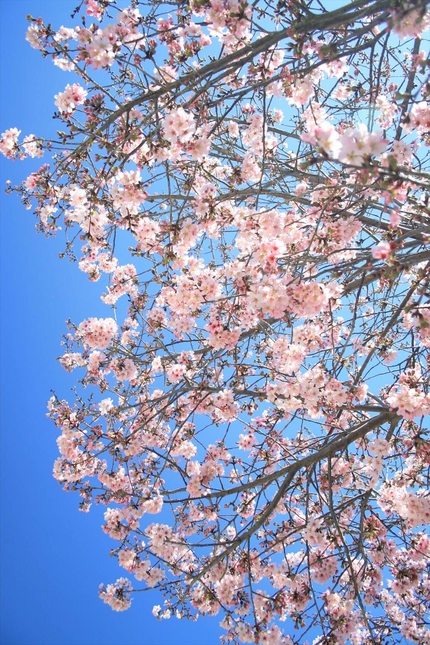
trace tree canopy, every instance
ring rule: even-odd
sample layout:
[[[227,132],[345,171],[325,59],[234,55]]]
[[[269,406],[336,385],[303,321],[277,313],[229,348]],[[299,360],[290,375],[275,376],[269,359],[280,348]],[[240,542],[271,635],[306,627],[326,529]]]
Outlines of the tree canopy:
[[[430,21],[429,0],[357,0],[343,4],[332,0],[193,0],[189,2],[133,1],[129,7],[106,0],[89,0],[74,10],[71,25],[57,28],[29,15],[28,42],[70,75],[64,89],[52,99],[59,130],[54,141],[12,128],[1,134],[0,151],[9,158],[44,157],[43,164],[18,186],[10,187],[36,215],[41,233],[66,236],[64,251],[94,283],[98,280],[107,317],[70,322],[60,363],[79,378],[71,401],[55,395],[49,400],[49,415],[61,432],[53,475],[67,491],[78,491],[84,512],[94,503],[105,506],[103,531],[113,539],[112,553],[127,574],[100,589],[100,597],[116,611],[127,610],[140,591],[154,587],[154,615],[161,619],[219,615],[226,643],[351,645],[409,642],[429,645],[430,555],[429,432],[430,262],[429,155],[430,135],[430,58],[425,47]]]

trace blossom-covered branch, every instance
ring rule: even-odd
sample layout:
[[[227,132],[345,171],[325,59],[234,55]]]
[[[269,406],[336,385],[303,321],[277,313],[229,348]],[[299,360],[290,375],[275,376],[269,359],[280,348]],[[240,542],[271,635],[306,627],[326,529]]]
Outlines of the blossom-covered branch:
[[[11,187],[36,214],[39,230],[48,236],[65,234],[65,252],[98,288],[107,315],[69,323],[60,363],[79,378],[72,402],[55,395],[49,400],[49,415],[60,431],[54,475],[67,491],[79,491],[84,512],[94,503],[105,506],[103,531],[115,541],[112,553],[129,575],[100,588],[100,598],[118,612],[129,608],[136,593],[151,587],[161,593],[153,612],[160,619],[220,614],[226,642],[277,645],[406,642],[429,643],[429,483],[430,443],[425,418],[429,414],[430,280],[429,140],[430,131],[428,34],[430,15],[427,1],[356,0],[336,9],[320,0],[256,0],[193,0],[189,3],[133,2],[129,8],[108,0],[88,0],[77,9],[82,19],[54,30],[38,18],[31,18],[26,40],[70,76],[52,100],[59,131],[52,140],[11,127],[1,136],[0,151],[11,159],[47,157],[20,186]]]

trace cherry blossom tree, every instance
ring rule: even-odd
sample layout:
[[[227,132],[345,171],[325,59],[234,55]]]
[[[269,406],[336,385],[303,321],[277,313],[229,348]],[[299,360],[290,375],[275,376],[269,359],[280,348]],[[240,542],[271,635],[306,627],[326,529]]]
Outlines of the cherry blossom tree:
[[[101,599],[117,611],[127,610],[140,592],[153,587],[157,619],[219,615],[227,642],[275,645],[312,642],[316,645],[414,642],[429,645],[430,557],[429,433],[430,261],[429,181],[430,177],[430,59],[425,47],[430,18],[427,0],[278,0],[133,1],[129,7],[107,0],[88,0],[76,9],[70,25],[56,29],[31,16],[26,40],[70,76],[52,101],[59,129],[54,141],[12,127],[1,135],[0,151],[9,158],[44,157],[43,164],[15,188],[46,236],[65,235],[65,253],[88,275],[106,306],[106,317],[70,322],[60,363],[79,379],[70,402],[52,395],[48,414],[60,431],[54,475],[66,491],[79,491],[82,511],[94,504],[104,507],[103,531],[112,538],[112,553],[127,574],[99,589]]]

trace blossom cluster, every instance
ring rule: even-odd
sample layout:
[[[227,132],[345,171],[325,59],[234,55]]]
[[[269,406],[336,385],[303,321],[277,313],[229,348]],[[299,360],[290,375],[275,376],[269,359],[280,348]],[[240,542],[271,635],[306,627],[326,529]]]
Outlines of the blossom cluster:
[[[76,83],[72,85],[67,85],[64,92],[62,92],[55,96],[55,105],[57,106],[60,113],[66,113],[71,114],[78,106],[83,104],[87,95],[87,91],[79,84]]]
[[[90,318],[80,323],[78,330],[82,338],[84,343],[92,349],[106,349],[110,344],[118,331],[118,326],[114,319],[110,318],[102,319]]]

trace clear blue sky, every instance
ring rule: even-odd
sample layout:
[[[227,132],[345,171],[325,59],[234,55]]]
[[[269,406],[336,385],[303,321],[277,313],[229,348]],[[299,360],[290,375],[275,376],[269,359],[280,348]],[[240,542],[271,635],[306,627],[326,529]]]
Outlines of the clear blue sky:
[[[158,622],[151,614],[152,605],[163,603],[157,592],[139,593],[128,613],[114,613],[97,598],[98,584],[115,581],[120,575],[127,575],[108,554],[117,543],[101,532],[103,508],[95,507],[86,515],[77,510],[80,497],[64,493],[52,476],[52,464],[57,456],[56,429],[46,418],[46,402],[53,387],[59,396],[67,398],[74,380],[55,360],[61,353],[61,335],[66,332],[65,319],[70,318],[77,323],[90,316],[107,316],[109,311],[99,300],[100,284],[91,284],[75,265],[57,259],[64,246],[63,238],[47,240],[35,233],[35,217],[21,205],[17,195],[7,196],[3,192],[6,178],[17,184],[40,165],[38,159],[25,162],[11,162],[2,157],[0,161],[1,305],[1,498],[1,645],[217,645],[221,630],[218,625],[220,618],[200,619],[195,623],[175,620]],[[32,133],[43,136],[53,133],[56,123],[52,121],[55,94],[62,91],[71,78],[34,50],[25,41],[26,15],[41,16],[55,28],[77,24],[68,17],[79,0],[0,0],[2,35],[0,42],[0,65],[2,96],[0,118],[0,133],[12,126],[22,130],[22,136]]]

